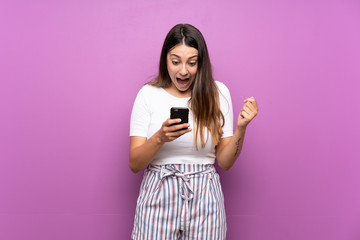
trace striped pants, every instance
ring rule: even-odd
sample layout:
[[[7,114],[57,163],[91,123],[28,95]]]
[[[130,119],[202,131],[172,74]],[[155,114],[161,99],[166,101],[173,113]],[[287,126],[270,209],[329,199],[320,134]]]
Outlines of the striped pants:
[[[218,240],[225,239],[227,229],[223,195],[218,174],[212,164],[203,165],[201,164],[172,164],[170,165],[149,165],[145,171],[138,198],[132,234],[132,239],[137,240],[162,240],[187,239]]]

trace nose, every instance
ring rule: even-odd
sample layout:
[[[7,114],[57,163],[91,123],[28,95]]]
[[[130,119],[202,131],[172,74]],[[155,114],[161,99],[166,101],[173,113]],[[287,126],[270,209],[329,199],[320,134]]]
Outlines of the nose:
[[[188,71],[186,67],[186,64],[183,64],[181,68],[179,73],[183,76],[187,75]]]

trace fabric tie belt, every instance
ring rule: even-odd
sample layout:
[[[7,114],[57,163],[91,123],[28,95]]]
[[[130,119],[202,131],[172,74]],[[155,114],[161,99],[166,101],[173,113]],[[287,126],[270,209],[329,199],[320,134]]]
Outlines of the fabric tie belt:
[[[193,190],[189,182],[192,175],[196,175],[212,173],[210,176],[211,179],[215,170],[213,165],[209,164],[207,168],[199,171],[189,172],[183,172],[178,169],[173,165],[149,165],[148,169],[152,171],[160,172],[160,177],[161,181],[167,177],[172,176],[176,176],[180,181],[181,190],[180,195],[183,201],[181,212],[180,230],[186,231],[186,227],[190,221],[189,206],[189,201],[193,198],[194,194]],[[160,183],[154,191],[155,193],[160,186]]]

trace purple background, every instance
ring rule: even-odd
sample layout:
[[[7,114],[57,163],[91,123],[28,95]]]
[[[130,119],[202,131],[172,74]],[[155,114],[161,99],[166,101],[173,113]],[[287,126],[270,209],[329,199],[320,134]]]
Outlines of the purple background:
[[[177,23],[191,23],[201,30],[207,42],[216,79],[225,83],[231,91],[235,115],[239,112],[246,97],[254,96],[258,102],[259,114],[248,127],[242,153],[233,168],[226,172],[219,169],[225,197],[228,222],[228,239],[257,240],[353,240],[360,239],[360,167],[359,140],[360,21],[360,2],[348,0],[320,1],[263,0],[235,1],[176,1],[172,0],[80,1],[35,1],[3,0],[0,4],[0,197],[0,240],[113,240],[130,238],[136,201],[142,174],[133,174],[128,167],[129,123],[132,105],[139,88],[156,74],[162,44],[167,32]]]

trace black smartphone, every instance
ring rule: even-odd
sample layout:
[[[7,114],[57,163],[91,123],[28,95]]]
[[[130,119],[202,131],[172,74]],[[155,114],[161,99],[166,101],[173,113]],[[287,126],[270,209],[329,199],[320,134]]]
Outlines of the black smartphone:
[[[181,122],[179,123],[173,124],[170,126],[174,125],[186,123],[188,123],[189,108],[176,107],[172,107],[170,110],[170,118],[173,119],[180,118],[181,120]],[[178,131],[182,130],[186,130],[188,128],[182,128],[184,129],[179,129]]]

